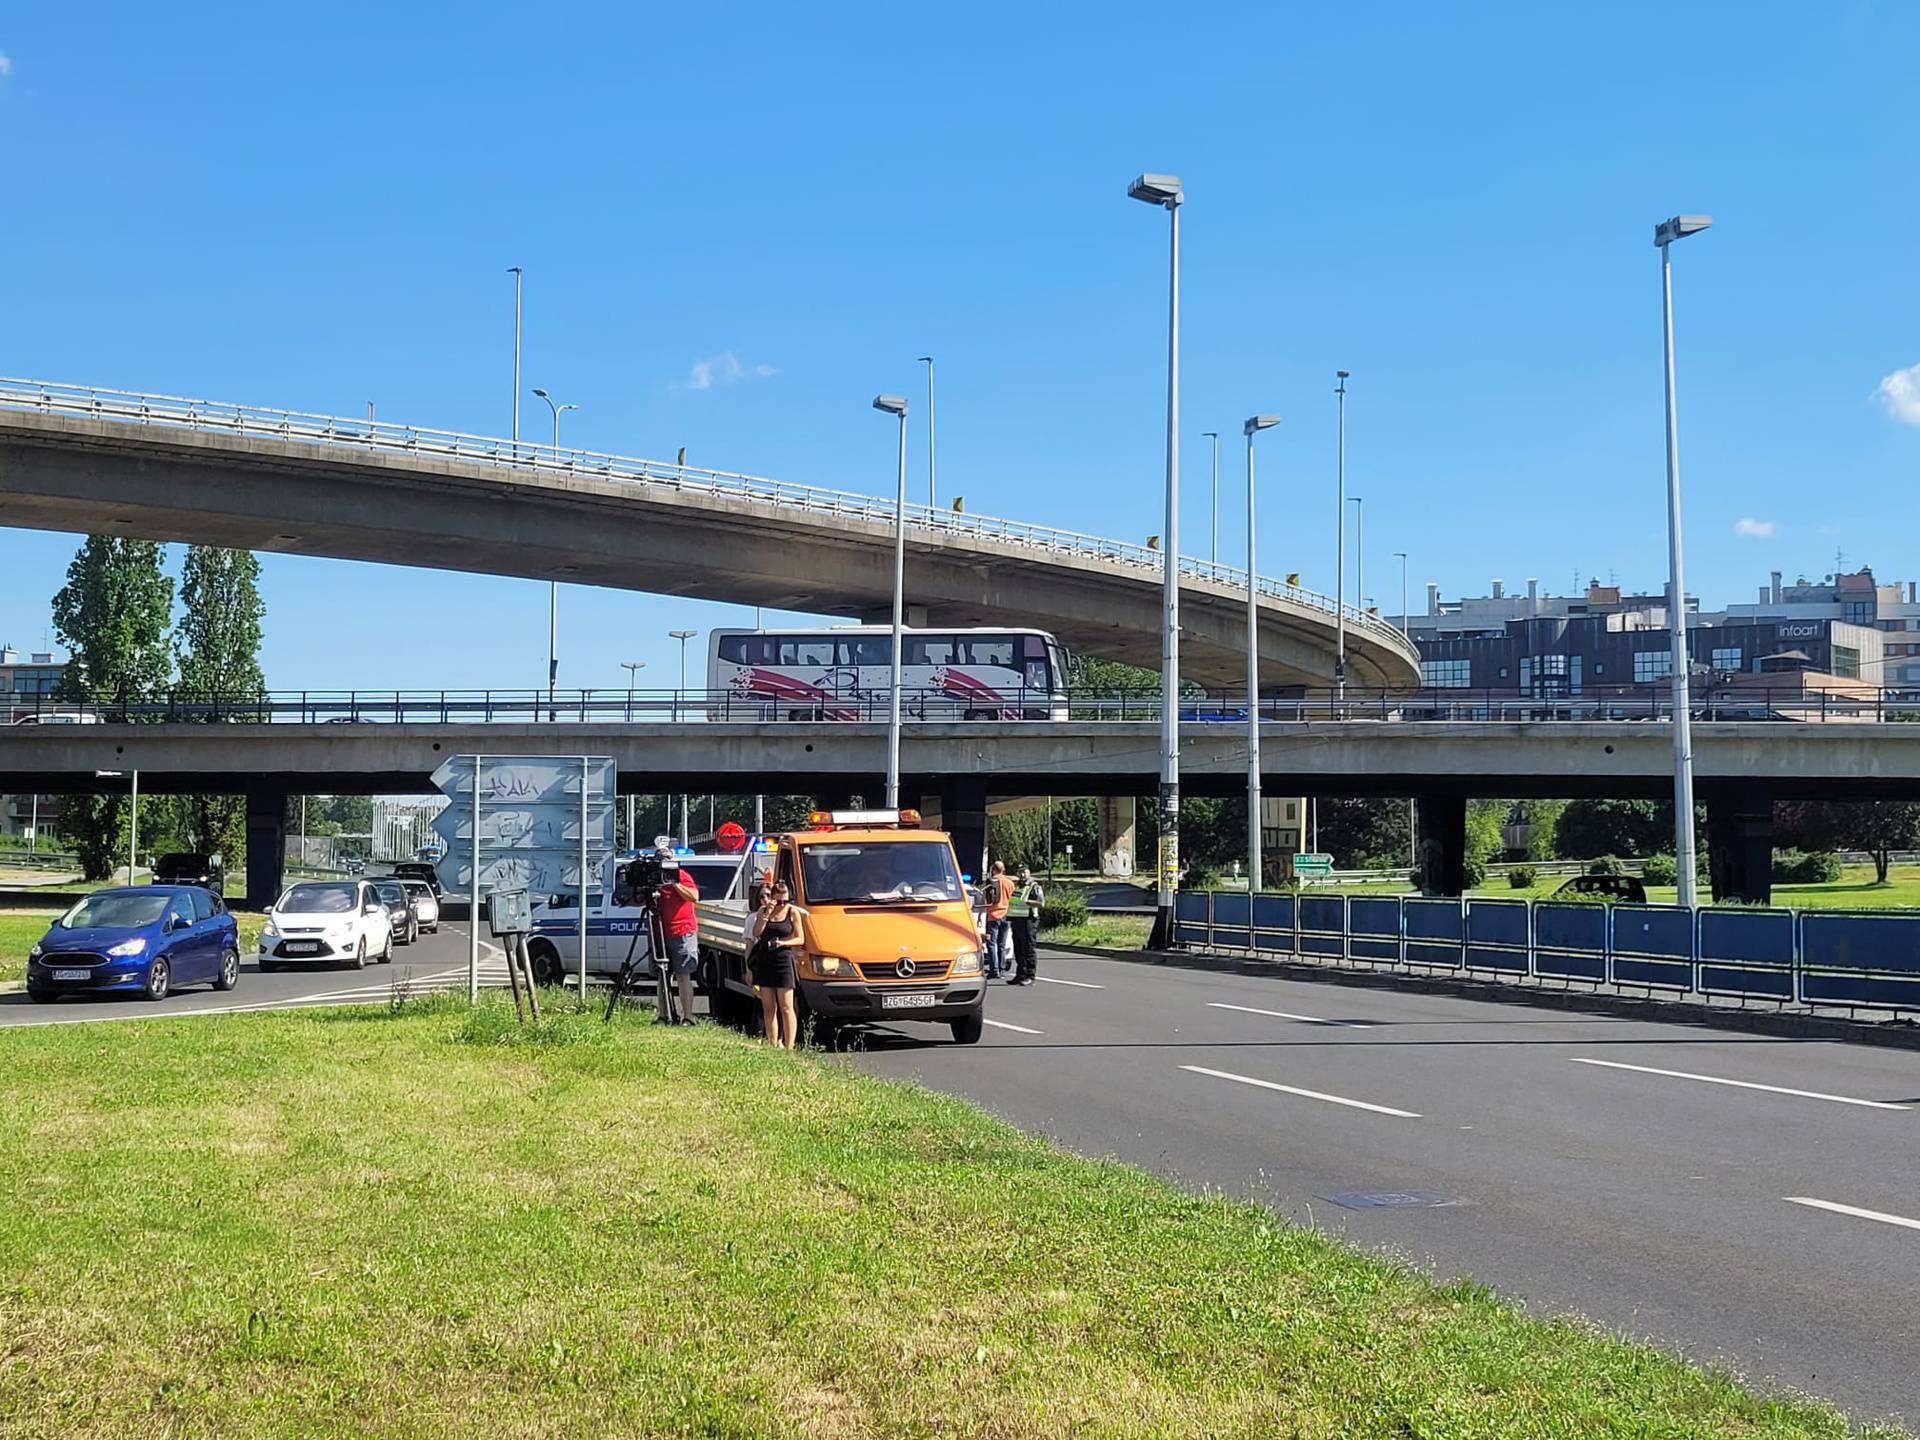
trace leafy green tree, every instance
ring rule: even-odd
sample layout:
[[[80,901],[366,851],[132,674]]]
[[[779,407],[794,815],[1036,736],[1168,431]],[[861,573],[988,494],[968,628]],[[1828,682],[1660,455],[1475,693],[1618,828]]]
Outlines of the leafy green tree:
[[[1322,852],[1332,855],[1335,868],[1347,869],[1404,867],[1408,862],[1408,813],[1405,799],[1369,797],[1322,797],[1317,801],[1318,843]]]
[[[189,548],[183,569],[180,596],[184,613],[174,636],[180,688],[194,698],[217,698],[224,702],[256,696],[266,688],[258,659],[265,606],[258,591],[259,561],[252,552],[197,545]],[[183,796],[182,826],[190,849],[221,853],[228,867],[236,870],[242,865],[245,840],[245,802],[242,796],[228,794]],[[231,713],[231,719],[251,718],[244,709]]]
[[[1524,802],[1524,811],[1528,828],[1527,860],[1532,861],[1552,860],[1559,857],[1558,835],[1560,822],[1568,802],[1560,800],[1545,800],[1531,799]]]
[[[1776,805],[1776,844],[1808,850],[1866,850],[1875,865],[1877,883],[1887,884],[1891,855],[1894,850],[1920,848],[1920,802],[1872,800],[1791,802]]]
[[[87,538],[70,564],[65,585],[54,596],[52,606],[55,631],[72,656],[55,690],[56,699],[96,705],[152,697],[167,684],[171,658],[166,640],[173,594],[172,581],[163,573],[164,547],[153,542],[94,535]],[[124,795],[72,795],[62,802],[62,829],[71,840],[88,880],[104,879],[125,854],[129,806]]]
[[[1639,858],[1672,850],[1674,831],[1671,803],[1642,800],[1575,800],[1566,803],[1556,828],[1556,844],[1563,858],[1587,859],[1610,855]]]

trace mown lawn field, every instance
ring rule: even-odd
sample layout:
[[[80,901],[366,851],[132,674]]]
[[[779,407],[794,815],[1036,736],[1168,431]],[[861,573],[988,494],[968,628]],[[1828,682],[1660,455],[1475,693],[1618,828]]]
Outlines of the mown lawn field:
[[[836,1058],[779,1053],[710,1026],[683,1031],[567,1013],[522,1031],[503,1005],[424,1004],[0,1032],[0,1435],[73,1437],[268,1436],[1009,1436],[1482,1437],[1838,1437],[1860,1433],[1819,1403],[1757,1397],[1732,1381],[1568,1321],[1533,1319],[1468,1282],[1441,1285],[1241,1203],[1189,1195],[1130,1167],[1072,1157],[948,1097],[855,1074]]]

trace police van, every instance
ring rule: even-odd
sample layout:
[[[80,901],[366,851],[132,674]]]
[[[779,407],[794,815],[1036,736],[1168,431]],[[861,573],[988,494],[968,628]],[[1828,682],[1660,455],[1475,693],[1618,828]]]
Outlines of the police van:
[[[613,980],[631,953],[641,976],[653,975],[651,942],[647,930],[647,912],[626,892],[623,881],[617,879],[612,896],[594,890],[588,893],[586,971],[589,977]],[[574,979],[580,971],[580,910],[576,891],[533,898],[534,929],[527,942],[536,984],[555,985]],[[690,851],[676,851],[677,864],[699,892],[702,901],[745,898],[757,849],[751,844],[738,854],[695,855]],[[622,876],[635,851],[614,857],[607,870],[616,877]]]

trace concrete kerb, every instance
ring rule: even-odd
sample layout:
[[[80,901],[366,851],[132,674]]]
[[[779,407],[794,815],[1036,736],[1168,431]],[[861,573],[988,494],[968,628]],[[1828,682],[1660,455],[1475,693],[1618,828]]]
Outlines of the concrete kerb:
[[[1573,990],[1544,989],[1464,976],[1401,972],[1319,964],[1299,958],[1273,959],[1189,951],[1115,951],[1075,945],[1043,943],[1041,948],[1125,962],[1415,993],[1452,995],[1462,998],[1799,1039],[1831,1040],[1920,1050],[1920,1023],[1904,1019],[1864,1021],[1797,1011],[1742,1008],[1679,999]]]

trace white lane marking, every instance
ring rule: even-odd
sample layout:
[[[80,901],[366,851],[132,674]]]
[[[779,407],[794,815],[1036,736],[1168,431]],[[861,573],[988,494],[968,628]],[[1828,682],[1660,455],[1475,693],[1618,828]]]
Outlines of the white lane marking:
[[[1208,1007],[1285,1019],[1313,1024],[1344,1028],[1372,1028],[1365,1022],[1338,1020],[1261,1008],[1220,1002],[1208,1002]]]
[[[1787,1202],[1849,1216],[1867,1219],[1920,1231],[1920,1220],[1809,1197],[1783,1197]]]
[[[1422,1118],[1418,1113],[1291,1086],[1256,1078],[1194,1065],[1182,1065],[1182,1070],[1243,1084],[1343,1106],[1401,1118]]]
[[[1046,976],[1034,977],[1043,983],[1072,986],[1078,988],[1103,989],[1103,985],[1079,981]]]
[[[1912,1107],[1899,1103],[1877,1101],[1701,1074],[1642,1066],[1595,1058],[1569,1057],[1575,1063],[1597,1066],[1780,1094],[1868,1108],[1903,1111]]]
[[[984,1018],[984,1024],[997,1028],[1022,1034],[1039,1036],[1045,1032],[1015,1024]]]

